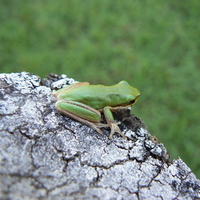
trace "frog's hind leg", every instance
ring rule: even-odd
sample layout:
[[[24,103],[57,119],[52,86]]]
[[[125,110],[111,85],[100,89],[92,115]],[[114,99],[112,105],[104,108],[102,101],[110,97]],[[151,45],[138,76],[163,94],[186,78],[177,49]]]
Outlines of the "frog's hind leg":
[[[107,126],[109,125],[105,124],[100,125],[100,123],[94,123],[83,119],[79,119],[79,123],[80,122],[88,126],[99,133],[99,134],[103,134],[103,132],[98,128],[105,127],[109,127]]]
[[[103,134],[101,130],[98,128],[104,127],[108,127],[108,125],[106,124],[104,125],[100,123],[101,118],[101,114],[98,110],[94,109],[91,107],[86,105],[79,102],[70,101],[66,100],[61,100],[56,103],[56,105],[57,109],[63,114],[79,122],[88,126],[96,131],[100,134]]]
[[[99,134],[103,134],[103,132],[98,128],[103,127],[107,127],[109,126],[105,124],[104,126],[99,126],[100,123],[94,123],[81,118],[80,117],[78,118],[72,114],[71,113],[67,113],[67,114],[63,112],[62,113],[75,120],[93,129],[99,133]]]

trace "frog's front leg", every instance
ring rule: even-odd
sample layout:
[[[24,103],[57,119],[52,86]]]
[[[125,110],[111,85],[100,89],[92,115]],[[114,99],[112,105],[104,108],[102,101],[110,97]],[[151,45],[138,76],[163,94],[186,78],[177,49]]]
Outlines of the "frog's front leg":
[[[101,130],[98,128],[103,127],[109,127],[107,126],[109,125],[100,123],[101,117],[101,113],[97,110],[89,106],[79,102],[66,100],[59,100],[56,104],[57,109],[63,114],[84,124],[90,127],[98,132],[98,133],[103,134]]]
[[[108,107],[104,107],[103,110],[104,115],[107,123],[111,129],[111,133],[110,134],[109,139],[112,139],[112,135],[113,136],[115,132],[120,134],[125,140],[126,138],[122,132],[121,131],[117,124],[120,124],[115,122],[114,123],[114,118],[112,113],[111,111],[112,107],[106,106]]]

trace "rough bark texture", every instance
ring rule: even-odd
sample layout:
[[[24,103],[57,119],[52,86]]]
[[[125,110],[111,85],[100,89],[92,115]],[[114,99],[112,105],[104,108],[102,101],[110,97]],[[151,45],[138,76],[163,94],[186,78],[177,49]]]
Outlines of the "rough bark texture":
[[[49,75],[43,82],[39,77],[29,73],[22,72],[23,73],[0,74],[0,199],[7,200],[16,200],[27,199],[40,200],[45,199],[49,200],[80,199],[116,199],[120,200],[139,199],[198,199],[200,196],[200,182],[184,162],[180,159],[168,161],[169,156],[164,146],[148,133],[144,125],[138,117],[130,115],[128,110],[119,113],[115,113],[115,118],[122,121],[120,128],[128,138],[127,140],[116,134],[112,140],[108,140],[109,129],[102,129],[105,134],[101,135],[97,133],[88,127],[70,119],[60,114],[55,108],[55,103],[56,99],[52,97],[52,89],[57,89],[61,87],[65,84],[69,84],[75,81],[64,76]]]

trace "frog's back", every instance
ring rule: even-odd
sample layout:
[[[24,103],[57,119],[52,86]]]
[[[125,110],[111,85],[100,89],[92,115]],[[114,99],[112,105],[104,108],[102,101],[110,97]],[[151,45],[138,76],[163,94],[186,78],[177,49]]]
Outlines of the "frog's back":
[[[119,96],[120,91],[117,91],[117,88],[113,88],[113,86],[95,85],[86,85],[79,87],[69,91],[65,95],[65,99],[81,102],[92,107],[96,109],[100,109],[106,106],[115,106],[119,103],[115,101],[120,98],[120,94]]]
[[[118,106],[124,104],[124,105],[128,103],[131,98],[135,99],[135,93],[140,92],[135,88],[131,86],[125,81],[121,81],[121,82],[117,84],[112,86],[96,85],[84,85],[80,87],[75,88],[71,90],[69,90],[64,94],[63,99],[80,102],[90,106],[96,109],[100,109],[106,107],[104,106],[109,106],[113,107]]]

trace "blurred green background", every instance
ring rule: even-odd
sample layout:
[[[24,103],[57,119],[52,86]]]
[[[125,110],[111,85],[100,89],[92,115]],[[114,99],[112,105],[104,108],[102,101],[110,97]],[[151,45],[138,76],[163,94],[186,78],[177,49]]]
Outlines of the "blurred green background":
[[[121,1],[115,0],[87,0],[83,1],[79,0],[38,0],[34,1],[26,0],[1,0],[0,7],[0,72],[15,72],[28,71],[44,77],[49,73],[65,74],[79,81],[88,81],[93,84],[101,83],[107,85],[114,84],[124,79],[141,91],[141,96],[137,104],[133,106],[132,112],[143,119],[152,135],[156,136],[167,148],[173,158],[181,157],[199,178],[200,176],[200,77],[200,2],[195,0],[186,0],[178,1],[170,0],[166,1],[126,0]]]

